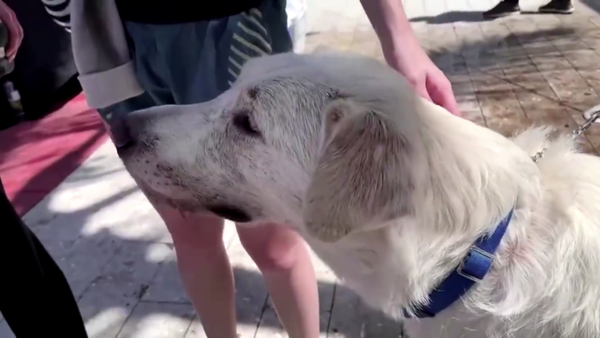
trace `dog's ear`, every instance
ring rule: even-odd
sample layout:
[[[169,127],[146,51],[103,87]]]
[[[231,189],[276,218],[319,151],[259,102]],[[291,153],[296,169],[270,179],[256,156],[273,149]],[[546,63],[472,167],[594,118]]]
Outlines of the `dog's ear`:
[[[412,211],[412,193],[414,189],[414,183],[409,164],[411,157],[411,147],[405,135],[401,134],[398,122],[380,112],[368,108],[364,105],[345,98],[334,101],[325,109],[323,126],[317,166],[306,194],[303,214],[308,233],[321,241],[335,242],[354,230],[375,228],[385,222]]]

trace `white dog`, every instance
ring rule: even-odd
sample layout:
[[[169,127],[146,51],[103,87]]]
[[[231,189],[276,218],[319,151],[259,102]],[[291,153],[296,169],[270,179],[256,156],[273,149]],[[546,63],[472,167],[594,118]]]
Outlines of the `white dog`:
[[[373,307],[405,322],[410,338],[483,337],[548,338],[599,338],[600,334],[600,159],[577,152],[570,136],[552,137],[549,129],[531,129],[510,140],[497,133],[457,117],[416,96],[402,76],[376,61],[351,55],[298,55],[286,54],[250,61],[233,87],[213,101],[195,105],[158,107],[130,114],[128,122],[134,143],[120,152],[126,166],[152,198],[191,212],[207,210],[237,222],[276,221],[294,227],[338,277]],[[536,164],[530,157],[544,148],[544,156]]]

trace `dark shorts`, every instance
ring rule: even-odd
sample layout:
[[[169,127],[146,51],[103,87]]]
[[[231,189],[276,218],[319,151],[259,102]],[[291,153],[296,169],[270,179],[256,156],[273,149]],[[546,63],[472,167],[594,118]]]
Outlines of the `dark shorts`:
[[[137,77],[141,85],[146,90],[144,94],[103,109],[99,109],[100,114],[110,127],[116,144],[119,145],[128,142],[119,130],[120,122],[126,113],[159,105],[174,104],[192,104],[211,100],[229,88],[239,74],[241,67],[248,59],[265,55],[292,51],[292,42],[288,32],[284,0],[265,0],[261,6],[239,15],[208,21],[161,25],[126,22],[124,24]]]

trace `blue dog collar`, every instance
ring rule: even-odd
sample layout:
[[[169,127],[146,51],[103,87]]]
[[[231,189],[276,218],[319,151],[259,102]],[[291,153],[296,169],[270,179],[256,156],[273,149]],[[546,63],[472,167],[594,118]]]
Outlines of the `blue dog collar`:
[[[467,293],[473,286],[484,278],[491,268],[494,260],[495,253],[498,248],[512,218],[514,211],[514,207],[490,235],[489,233],[477,239],[458,267],[431,292],[429,296],[430,301],[426,306],[417,310],[414,316],[405,310],[403,311],[406,318],[422,318],[433,317],[447,308]]]

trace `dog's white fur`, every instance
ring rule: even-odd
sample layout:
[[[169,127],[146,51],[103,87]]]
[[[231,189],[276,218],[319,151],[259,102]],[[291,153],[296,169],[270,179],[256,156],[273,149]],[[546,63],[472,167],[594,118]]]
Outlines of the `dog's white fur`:
[[[372,306],[400,320],[402,308],[426,304],[430,292],[460,262],[476,238],[493,229],[514,205],[515,213],[489,274],[461,300],[432,319],[406,320],[410,338],[553,337],[600,338],[600,161],[595,157],[579,153],[570,136],[550,137],[551,129],[535,128],[522,133],[512,140],[460,118],[416,96],[401,76],[376,61],[349,55],[320,55],[302,56],[285,54],[250,61],[233,87],[213,101],[197,105],[158,107],[132,114],[128,121],[137,145],[121,153],[127,167],[151,197],[191,211],[239,208],[255,221],[266,220],[286,223],[295,228],[336,275]],[[536,165],[530,156],[547,147],[544,157]]]

